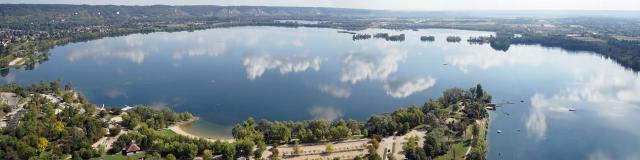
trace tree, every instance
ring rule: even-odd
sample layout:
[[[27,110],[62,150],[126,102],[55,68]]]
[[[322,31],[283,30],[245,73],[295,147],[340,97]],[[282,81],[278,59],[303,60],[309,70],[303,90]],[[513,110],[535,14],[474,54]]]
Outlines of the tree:
[[[328,153],[331,153],[335,151],[335,150],[332,143],[328,143],[324,146],[326,146],[326,151],[324,152]]]
[[[449,107],[449,106],[454,104],[463,99],[464,91],[463,89],[457,88],[450,88],[452,89],[448,89],[443,92],[442,98],[444,102],[443,102],[445,107]]]
[[[297,141],[295,141],[293,147],[293,151],[295,155],[297,155],[301,154],[302,150],[300,149],[299,142]]]
[[[222,153],[224,158],[228,160],[232,160],[235,159],[236,151],[234,144],[228,143],[224,143],[223,149]]]
[[[205,160],[213,160],[213,152],[211,150],[207,149],[206,148],[203,152],[203,154],[202,158]]]
[[[475,99],[478,100],[482,97],[483,97],[484,92],[481,85],[479,84],[478,83],[475,89]]]
[[[423,149],[424,147],[425,154],[429,157],[433,158],[443,154],[444,152],[442,144],[433,136],[427,136],[425,139],[424,145]]]
[[[404,153],[406,158],[410,160],[416,160],[420,159],[419,154],[420,150],[422,150],[422,149],[418,147],[418,137],[414,136],[413,137],[409,137],[408,136],[407,141],[403,146]],[[422,152],[424,152],[423,150]]]
[[[172,154],[168,154],[166,157],[167,160],[176,160],[176,157]]]
[[[371,141],[372,146],[376,151],[379,148],[380,142],[382,138],[382,136],[378,135],[373,135]]]
[[[236,145],[236,151],[237,157],[247,157],[252,154],[253,149],[255,145],[253,142],[254,141],[246,140],[239,140],[238,142],[237,140],[235,147]]]
[[[466,156],[466,160],[486,160],[486,156],[485,158],[484,154],[482,154],[476,151],[474,151],[470,153]]]
[[[105,146],[101,145],[100,145],[98,149],[99,153],[100,153],[100,157],[103,158],[105,157],[103,156],[105,156],[107,151],[106,150]]]
[[[368,160],[382,160],[382,158],[373,147],[370,147],[369,150]]]
[[[68,82],[65,86],[65,90],[68,91],[72,91],[73,90],[73,86],[71,82]]]
[[[44,149],[48,146],[49,142],[46,138],[42,137],[38,137],[37,142],[36,149],[37,147],[38,151],[44,151]]]
[[[261,158],[263,153],[266,149],[267,145],[264,142],[260,141],[257,146],[257,148],[254,152],[254,157],[255,159],[259,159]]]
[[[350,129],[344,125],[339,125],[341,126],[333,127],[330,129],[331,139],[335,141],[336,140],[346,139],[350,137],[352,133]]]
[[[277,145],[273,145],[275,146],[273,147],[271,153],[272,151],[272,154],[270,158],[272,159],[270,160],[277,160],[281,159],[279,157],[279,150],[277,149]]]
[[[477,137],[478,136],[479,136],[480,129],[479,128],[477,124],[473,124],[472,127],[472,134]]]
[[[118,127],[112,127],[114,128],[109,128],[109,134],[111,137],[115,137],[117,135],[121,132],[121,129]]]
[[[65,93],[64,93],[63,97],[63,101],[66,103],[73,103],[75,100],[74,93],[72,92],[67,92]]]

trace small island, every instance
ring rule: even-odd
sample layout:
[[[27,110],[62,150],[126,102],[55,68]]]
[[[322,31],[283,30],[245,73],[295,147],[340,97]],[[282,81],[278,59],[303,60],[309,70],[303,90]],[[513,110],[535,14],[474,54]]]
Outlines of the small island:
[[[457,36],[448,36],[446,39],[447,42],[453,43],[457,43],[461,41],[461,38]]]
[[[356,34],[352,36],[353,41],[360,40],[364,40],[372,38],[372,36],[368,34]]]
[[[256,159],[363,159],[380,160],[385,158],[393,159],[485,159],[487,151],[486,135],[488,124],[488,114],[484,107],[491,102],[491,96],[478,85],[467,90],[456,88],[446,90],[441,97],[429,100],[420,106],[411,106],[388,113],[373,115],[367,121],[345,120],[270,121],[266,120],[255,121],[252,117],[234,126],[232,133],[234,140],[214,140],[176,132],[169,128],[194,121],[198,119],[189,113],[176,113],[167,108],[161,108],[138,105],[133,107],[117,108],[99,107],[87,101],[84,95],[74,90],[71,82],[61,87],[61,81],[35,83],[27,87],[21,87],[14,84],[0,86],[0,115],[3,121],[0,131],[0,159],[118,159],[134,158],[157,159],[235,159],[239,158]]]
[[[400,42],[405,40],[405,34],[392,35],[388,33],[377,33],[373,35],[373,38],[382,39],[386,40],[387,41],[400,41]]]
[[[433,36],[421,36],[420,39],[421,41],[426,42],[431,42],[435,41],[435,37]]]

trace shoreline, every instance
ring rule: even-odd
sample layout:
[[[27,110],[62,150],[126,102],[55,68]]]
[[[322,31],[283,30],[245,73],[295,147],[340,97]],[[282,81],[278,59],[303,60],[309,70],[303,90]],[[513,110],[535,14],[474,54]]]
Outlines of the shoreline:
[[[187,121],[185,121],[179,122],[170,126],[165,129],[167,129],[179,135],[185,136],[190,138],[203,139],[213,142],[218,141],[229,142],[233,142],[236,140],[232,138],[213,137],[215,138],[213,138],[205,137],[196,135],[188,132],[183,129],[182,130],[182,126],[190,124],[195,122],[199,120],[199,117],[195,117]]]

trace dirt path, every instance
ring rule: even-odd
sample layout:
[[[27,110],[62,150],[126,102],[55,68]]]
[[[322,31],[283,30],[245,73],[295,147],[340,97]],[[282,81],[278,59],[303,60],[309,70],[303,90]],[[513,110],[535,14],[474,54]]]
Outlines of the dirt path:
[[[109,136],[103,137],[93,144],[92,147],[97,150],[100,146],[104,146],[106,150],[112,149],[111,148],[112,145],[119,137],[120,136],[126,133],[128,131],[121,130],[116,136],[112,137],[107,137]]]
[[[464,155],[464,158],[462,159],[466,159],[467,156],[470,152],[472,148],[472,145],[470,145]],[[474,135],[472,135],[471,137],[472,141],[474,139]]]

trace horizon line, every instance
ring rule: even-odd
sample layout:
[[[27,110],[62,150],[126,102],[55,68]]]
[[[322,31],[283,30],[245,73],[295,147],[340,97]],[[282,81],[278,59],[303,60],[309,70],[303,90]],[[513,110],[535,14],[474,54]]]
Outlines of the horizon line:
[[[141,4],[137,5],[133,4],[88,4],[66,3],[0,3],[0,5],[65,5],[88,6],[136,6],[140,7],[157,6],[172,6],[176,7],[185,6],[209,6],[232,7],[268,7],[309,8],[319,8],[342,9],[362,10],[379,11],[409,12],[458,12],[481,11],[545,11],[564,11],[573,12],[590,11],[619,12],[640,12],[640,9],[575,9],[447,9],[427,9],[423,10],[409,9],[405,10],[399,9],[382,9],[360,8],[339,7],[321,6],[294,6],[272,5],[227,5],[205,4],[187,4],[183,5],[163,4]]]

